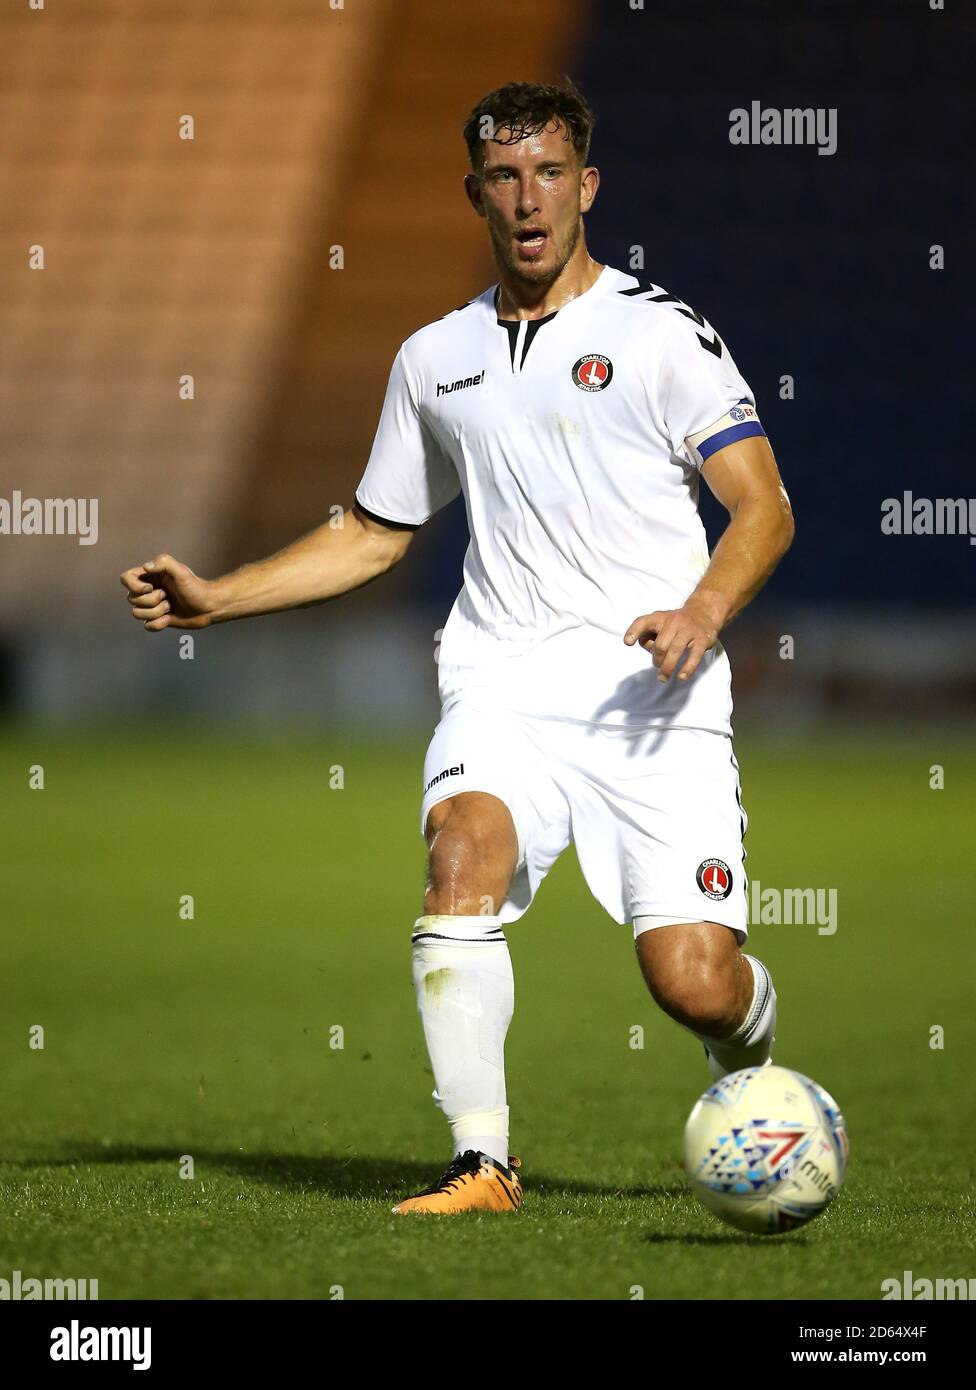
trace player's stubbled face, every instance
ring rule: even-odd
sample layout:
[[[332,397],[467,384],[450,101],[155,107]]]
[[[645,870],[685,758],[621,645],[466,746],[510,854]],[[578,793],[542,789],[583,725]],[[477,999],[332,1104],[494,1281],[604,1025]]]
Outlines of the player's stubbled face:
[[[481,179],[483,204],[495,255],[515,276],[533,283],[548,282],[556,277],[572,255],[580,232],[580,171],[573,147],[560,128],[552,128],[510,144],[485,141],[485,163]],[[504,139],[506,130],[497,132]]]

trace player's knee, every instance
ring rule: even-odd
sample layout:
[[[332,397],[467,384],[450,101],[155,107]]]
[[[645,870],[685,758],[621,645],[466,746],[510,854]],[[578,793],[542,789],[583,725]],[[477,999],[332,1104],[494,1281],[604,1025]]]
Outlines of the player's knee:
[[[445,800],[431,809],[426,826],[429,849],[429,874],[424,906],[427,913],[472,914],[496,914],[506,895],[517,857],[517,840],[509,811],[497,798],[469,793]]]
[[[723,1037],[734,1032],[739,1023],[740,1004],[736,976],[738,949],[730,935],[688,932],[668,941],[666,948],[655,951],[651,966],[642,958],[645,977],[655,1000],[662,1009],[678,1022],[708,1036]]]

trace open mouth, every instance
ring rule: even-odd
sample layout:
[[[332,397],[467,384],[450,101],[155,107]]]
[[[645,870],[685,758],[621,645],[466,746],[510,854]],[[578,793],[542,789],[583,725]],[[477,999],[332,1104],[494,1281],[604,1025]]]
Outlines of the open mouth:
[[[518,230],[515,234],[515,240],[522,255],[529,258],[540,255],[548,243],[548,234],[540,227],[529,226]]]

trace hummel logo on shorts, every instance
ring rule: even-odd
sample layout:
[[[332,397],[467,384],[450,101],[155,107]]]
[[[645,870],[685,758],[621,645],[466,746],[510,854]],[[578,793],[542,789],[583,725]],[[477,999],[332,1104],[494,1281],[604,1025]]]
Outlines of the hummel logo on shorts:
[[[444,779],[451,776],[463,774],[464,770],[464,763],[447,768],[435,776],[431,780],[424,789],[425,794],[434,786]]]

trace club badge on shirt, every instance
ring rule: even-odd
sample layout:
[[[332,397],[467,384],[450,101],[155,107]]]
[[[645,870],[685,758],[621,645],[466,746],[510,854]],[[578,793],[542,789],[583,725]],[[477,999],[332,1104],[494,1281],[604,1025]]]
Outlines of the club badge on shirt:
[[[582,390],[590,392],[603,390],[609,385],[613,375],[613,367],[609,358],[600,354],[590,353],[580,358],[572,368],[572,378],[576,386]]]

